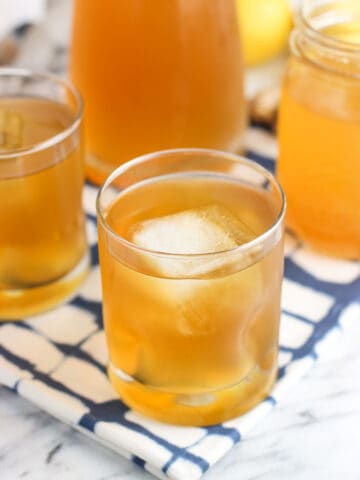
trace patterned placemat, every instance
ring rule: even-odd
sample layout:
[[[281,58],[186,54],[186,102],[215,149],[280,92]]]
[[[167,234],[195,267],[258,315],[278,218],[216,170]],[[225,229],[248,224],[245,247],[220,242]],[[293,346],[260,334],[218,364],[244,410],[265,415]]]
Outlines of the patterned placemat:
[[[324,350],[334,347],[342,329],[351,329],[352,321],[360,321],[360,263],[337,260],[319,256],[307,248],[290,233],[286,234],[285,278],[283,285],[281,331],[280,336],[279,377],[271,396],[246,415],[220,425],[206,428],[194,427],[176,427],[157,423],[133,412],[118,399],[106,377],[107,352],[102,324],[100,279],[99,274],[95,209],[96,188],[87,184],[84,193],[84,205],[87,215],[87,227],[91,250],[92,269],[87,280],[75,298],[51,312],[21,321],[0,323],[0,382],[62,421],[88,434],[94,439],[121,454],[160,478],[170,478],[178,480],[197,480],[245,435],[253,425],[278,403],[287,390],[311,367]],[[276,154],[276,141],[268,132],[252,127],[247,134],[248,156],[273,171]]]

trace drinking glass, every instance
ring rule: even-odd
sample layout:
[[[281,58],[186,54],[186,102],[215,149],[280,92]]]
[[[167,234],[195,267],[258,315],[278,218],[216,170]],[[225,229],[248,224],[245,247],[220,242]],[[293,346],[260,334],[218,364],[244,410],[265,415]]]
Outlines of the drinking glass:
[[[78,93],[70,83],[50,75],[40,74],[20,69],[0,69],[0,283],[0,319],[13,319],[37,313],[53,306],[73,293],[85,276],[88,265],[88,254],[84,228],[84,217],[82,209],[83,161],[81,135],[82,103]]]
[[[245,412],[269,394],[277,373],[278,332],[280,313],[280,297],[283,268],[283,220],[285,205],[281,188],[271,174],[260,166],[236,155],[219,151],[198,149],[179,149],[148,154],[119,167],[107,180],[99,193],[97,202],[104,323],[110,357],[108,371],[111,382],[125,403],[144,414],[162,421],[186,425],[206,425],[221,422]]]

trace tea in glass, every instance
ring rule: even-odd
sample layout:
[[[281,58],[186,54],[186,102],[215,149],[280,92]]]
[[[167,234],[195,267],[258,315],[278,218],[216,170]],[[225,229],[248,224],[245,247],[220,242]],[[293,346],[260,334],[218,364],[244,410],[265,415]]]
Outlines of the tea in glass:
[[[22,70],[7,69],[0,72],[0,226],[0,319],[20,318],[49,308],[71,294],[84,278],[87,270],[88,260],[82,208],[83,166],[80,126],[81,120],[81,103],[75,91],[67,83],[49,76],[38,75]]]
[[[269,394],[277,373],[278,332],[280,312],[280,296],[283,266],[282,225],[284,202],[280,188],[270,174],[257,165],[233,155],[207,150],[177,150],[152,154],[129,163],[119,169],[107,180],[98,197],[99,243],[102,279],[104,323],[110,357],[108,373],[111,381],[125,403],[144,414],[166,422],[187,425],[206,425],[220,422],[245,412]]]
[[[96,183],[102,183],[115,167],[142,154],[167,148],[190,147],[205,147],[234,151],[241,149],[245,124],[245,103],[243,91],[243,64],[235,0],[143,0],[129,1],[109,0],[104,3],[97,0],[74,0],[73,31],[70,66],[71,78],[85,100],[85,123],[87,176]]]
[[[341,1],[326,0],[322,2],[306,1],[291,43],[292,53],[284,80],[279,119],[279,147],[278,176],[285,190],[288,201],[287,220],[290,227],[302,238],[316,248],[326,253],[350,259],[360,259],[360,63],[360,2],[348,0]]]

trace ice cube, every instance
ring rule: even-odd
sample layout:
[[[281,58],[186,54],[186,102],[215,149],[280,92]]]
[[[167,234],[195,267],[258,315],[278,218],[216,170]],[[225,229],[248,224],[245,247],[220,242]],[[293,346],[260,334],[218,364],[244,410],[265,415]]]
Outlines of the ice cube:
[[[252,230],[226,208],[216,204],[198,208],[186,210],[181,212],[140,222],[133,227],[132,234],[132,241],[137,245],[148,250],[172,254],[186,254],[191,255],[221,252],[233,249],[251,240],[255,236]],[[164,257],[153,257],[151,261],[156,264],[158,272],[165,276],[183,276],[188,277],[205,275],[212,271],[217,270],[229,262],[229,258],[223,260],[220,255],[208,259],[204,258],[172,259]]]
[[[0,150],[11,148],[18,148],[22,146],[23,124],[23,120],[20,114],[13,112],[5,111],[0,109]]]
[[[133,231],[133,240],[135,244],[147,249],[165,253],[180,254],[198,254],[218,252],[230,249],[248,241],[253,235],[249,228],[245,225],[223,206],[211,205],[205,207],[187,210],[174,214],[151,219],[137,224]]]

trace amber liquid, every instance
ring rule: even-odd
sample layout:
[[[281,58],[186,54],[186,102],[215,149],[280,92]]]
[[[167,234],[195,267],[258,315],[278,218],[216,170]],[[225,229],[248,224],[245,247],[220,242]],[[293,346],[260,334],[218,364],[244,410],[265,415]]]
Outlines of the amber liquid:
[[[348,66],[344,66],[344,76],[315,66],[305,60],[293,58],[290,62],[284,83],[280,111],[279,134],[280,155],[278,165],[278,175],[287,195],[287,223],[302,238],[321,251],[341,257],[359,259],[360,253],[360,83],[358,78],[352,78],[345,70]],[[333,27],[329,33],[337,38],[348,40],[359,40],[359,23],[357,29]]]
[[[86,244],[81,199],[83,172],[81,146],[75,140],[23,157],[23,175],[12,175],[2,167],[0,174],[0,318],[18,318],[50,307],[72,292],[84,276],[84,269],[63,280],[79,263],[86,253]],[[26,148],[48,139],[61,132],[73,122],[74,116],[69,108],[59,103],[36,98],[0,98],[0,154],[10,153],[15,148]],[[18,162],[22,161],[20,153]]]
[[[85,129],[87,150],[87,174],[94,182],[101,183],[115,167],[142,154],[163,149],[181,147],[196,147],[215,148],[232,151],[240,148],[245,122],[245,105],[243,95],[243,68],[235,4],[235,0],[193,0],[189,1],[173,0],[146,0],[128,1],[108,0],[105,5],[97,0],[76,0],[74,7],[73,38],[70,70],[72,79],[85,99]]]
[[[264,257],[242,270],[229,261],[223,269],[216,262],[212,272],[198,274],[196,278],[171,278],[171,266],[140,255],[137,261],[126,255],[120,256],[105,240],[105,231],[100,223],[99,242],[102,278],[105,329],[110,353],[109,376],[115,388],[126,403],[140,412],[163,421],[186,425],[205,425],[220,422],[244,412],[268,395],[276,376],[277,363],[279,312],[282,269],[282,246],[280,242]],[[106,221],[115,232],[130,241],[140,222],[196,208],[224,209],[239,221],[248,226],[252,238],[266,231],[275,221],[275,208],[265,194],[241,184],[215,177],[196,178],[175,175],[171,178],[155,181],[136,187],[119,197],[106,213]],[[220,217],[220,224],[227,221]],[[150,265],[152,274],[147,270]]]

